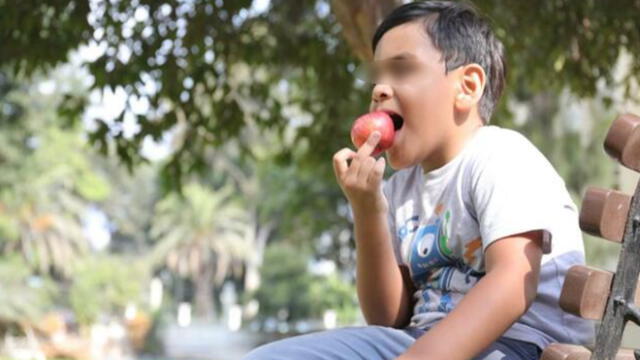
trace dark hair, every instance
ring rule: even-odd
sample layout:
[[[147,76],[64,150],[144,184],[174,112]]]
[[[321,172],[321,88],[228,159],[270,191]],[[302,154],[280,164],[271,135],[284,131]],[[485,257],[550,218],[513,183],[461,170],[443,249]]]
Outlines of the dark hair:
[[[384,34],[391,29],[402,24],[414,21],[423,20],[425,32],[429,35],[435,47],[442,53],[445,64],[446,72],[466,64],[477,63],[482,67],[486,74],[486,85],[479,103],[479,114],[485,123],[488,123],[499,99],[503,89],[506,75],[506,64],[504,58],[502,43],[495,37],[487,20],[481,17],[471,5],[447,1],[419,1],[403,5],[393,10],[377,28],[372,40],[372,46],[373,52]]]

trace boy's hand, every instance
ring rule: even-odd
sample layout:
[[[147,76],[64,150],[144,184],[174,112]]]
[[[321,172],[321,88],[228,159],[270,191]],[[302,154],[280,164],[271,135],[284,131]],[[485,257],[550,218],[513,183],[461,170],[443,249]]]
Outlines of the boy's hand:
[[[382,213],[386,213],[388,208],[387,201],[383,194],[381,184],[385,166],[385,161],[383,156],[376,160],[371,155],[380,139],[380,132],[374,131],[356,153],[349,148],[345,148],[337,152],[333,158],[334,171],[336,176],[337,181],[352,207],[354,212],[365,211],[373,211]]]

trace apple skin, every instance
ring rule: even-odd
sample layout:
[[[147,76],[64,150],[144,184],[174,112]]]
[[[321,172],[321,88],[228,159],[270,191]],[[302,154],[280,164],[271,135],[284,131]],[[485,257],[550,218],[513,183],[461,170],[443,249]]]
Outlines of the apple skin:
[[[360,148],[366,141],[373,131],[378,131],[381,136],[378,144],[371,155],[376,156],[390,148],[393,144],[395,133],[394,125],[390,115],[382,111],[374,111],[360,116],[355,121],[351,130],[351,139],[356,148]]]

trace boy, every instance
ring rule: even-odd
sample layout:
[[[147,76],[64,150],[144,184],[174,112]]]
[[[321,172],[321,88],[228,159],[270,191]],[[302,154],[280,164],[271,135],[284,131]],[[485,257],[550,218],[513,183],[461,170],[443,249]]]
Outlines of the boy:
[[[517,132],[487,125],[501,93],[505,74],[502,46],[493,35],[487,23],[468,6],[450,2],[415,2],[399,7],[382,22],[373,38],[375,81],[370,109],[391,113],[397,128],[393,146],[387,151],[389,165],[397,171],[382,188],[385,159],[370,157],[381,135],[375,132],[359,150],[343,149],[335,153],[333,161],[337,180],[353,210],[357,255],[357,286],[360,305],[369,326],[310,334],[270,344],[251,353],[246,359],[538,359],[543,348],[552,342],[587,343],[594,334],[591,323],[563,312],[557,303],[567,268],[585,262],[576,209],[556,171],[535,147]]]

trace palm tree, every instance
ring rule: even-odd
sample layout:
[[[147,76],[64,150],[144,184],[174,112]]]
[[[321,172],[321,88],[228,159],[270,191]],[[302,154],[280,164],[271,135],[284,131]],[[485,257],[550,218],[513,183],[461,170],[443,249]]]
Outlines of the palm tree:
[[[86,254],[88,246],[87,239],[82,230],[82,219],[88,204],[102,201],[108,194],[108,185],[97,172],[88,158],[89,151],[82,124],[63,124],[53,120],[58,119],[57,106],[62,95],[56,92],[48,95],[41,94],[37,88],[39,76],[32,79],[8,78],[0,72],[0,108],[15,108],[23,110],[14,112],[14,116],[7,116],[6,112],[0,112],[0,203],[0,256],[22,255],[32,270],[44,275],[55,275],[59,279],[68,280],[74,261]],[[58,82],[78,89],[77,79],[71,79],[64,75],[53,73],[47,79],[65,76]]]
[[[214,315],[214,303],[213,298],[214,286],[220,286],[227,276],[234,263],[243,262],[249,257],[250,243],[246,235],[248,231],[247,223],[248,219],[246,211],[238,201],[233,188],[228,186],[213,190],[196,183],[190,183],[184,187],[183,194],[172,193],[156,204],[154,220],[151,230],[151,237],[157,240],[149,258],[152,264],[164,266],[177,275],[189,278],[195,284],[195,313],[209,319]]]
[[[13,231],[0,245],[0,253],[7,254],[17,252],[21,253],[29,265],[40,274],[47,275],[52,274],[61,279],[67,278],[70,274],[72,263],[87,252],[87,240],[82,231],[82,217],[89,202],[98,201],[106,195],[104,182],[94,173],[86,157],[85,144],[79,134],[79,130],[61,129],[54,126],[48,126],[40,129],[31,137],[35,139],[30,147],[26,147],[16,140],[33,131],[19,128],[8,128],[0,137],[0,144],[6,145],[3,149],[3,171],[0,175],[0,215]],[[34,122],[39,123],[37,117]]]
[[[5,251],[11,253],[15,251],[19,251],[36,272],[43,275],[52,275],[61,279],[68,279],[71,274],[72,267],[76,260],[87,254],[87,244],[79,221],[72,214],[42,210],[38,210],[35,206],[24,205],[18,219],[19,223],[20,235],[19,241],[10,243],[5,247]]]
[[[3,334],[5,329],[13,324],[17,325],[25,330],[32,323],[38,319],[51,307],[56,290],[46,278],[41,278],[31,277],[31,270],[27,264],[18,256],[11,256],[0,258],[0,284],[1,282],[4,290],[0,294],[0,334]]]

